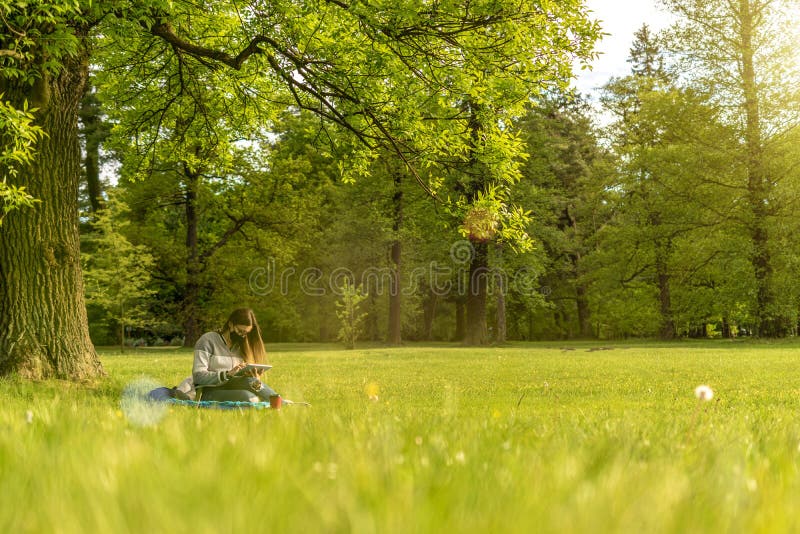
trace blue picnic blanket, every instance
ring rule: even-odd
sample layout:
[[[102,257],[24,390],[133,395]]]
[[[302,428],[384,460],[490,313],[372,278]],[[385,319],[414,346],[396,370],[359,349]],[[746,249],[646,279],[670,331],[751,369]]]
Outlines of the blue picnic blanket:
[[[247,409],[270,409],[271,407],[269,402],[250,402],[228,401],[202,401],[183,400],[171,398],[167,402],[173,404],[203,408],[226,409],[246,408]]]
[[[200,408],[223,409],[270,409],[270,402],[248,402],[226,401],[198,401],[177,399],[172,397],[170,388],[160,387],[149,392],[148,399],[153,401]]]

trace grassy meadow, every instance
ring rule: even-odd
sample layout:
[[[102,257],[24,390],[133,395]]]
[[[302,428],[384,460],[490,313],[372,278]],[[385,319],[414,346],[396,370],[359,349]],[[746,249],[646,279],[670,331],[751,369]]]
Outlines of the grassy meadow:
[[[100,351],[108,378],[90,385],[53,381],[31,383],[12,378],[0,379],[0,532],[194,532],[357,532],[787,532],[800,530],[800,422],[796,416],[800,395],[800,344],[708,342],[664,344],[521,344],[479,349],[448,345],[411,345],[400,348],[373,347],[350,351],[322,345],[270,345],[269,383],[288,399],[311,402],[312,407],[288,406],[280,411],[144,407],[144,417],[123,400],[123,392],[150,383],[173,386],[190,373],[192,354],[186,350]],[[698,402],[693,391],[701,383],[713,387],[714,399]]]

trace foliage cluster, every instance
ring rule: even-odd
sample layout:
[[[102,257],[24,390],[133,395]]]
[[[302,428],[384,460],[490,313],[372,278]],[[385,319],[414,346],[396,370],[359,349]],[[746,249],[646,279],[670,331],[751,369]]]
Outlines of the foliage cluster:
[[[26,192],[25,187],[7,183],[10,176],[14,177],[24,165],[29,164],[34,156],[35,151],[34,147],[36,142],[43,134],[42,128],[34,124],[34,113],[37,109],[29,109],[26,101],[21,109],[17,109],[10,103],[3,100],[4,95],[0,94],[0,138],[10,140],[3,143],[3,148],[0,154],[0,166],[6,172],[0,176],[0,226],[7,214],[15,209],[34,206],[38,200]]]

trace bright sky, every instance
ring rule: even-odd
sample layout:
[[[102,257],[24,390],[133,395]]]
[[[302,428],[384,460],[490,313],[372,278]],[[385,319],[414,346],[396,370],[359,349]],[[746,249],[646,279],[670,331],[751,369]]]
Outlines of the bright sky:
[[[597,49],[601,54],[591,71],[577,71],[577,79],[574,84],[582,94],[590,93],[607,82],[610,77],[628,74],[630,67],[627,60],[635,31],[645,22],[654,31],[658,31],[669,25],[672,16],[658,8],[657,0],[586,0],[586,4],[592,12],[592,17],[599,20],[603,32],[607,33],[597,45]]]

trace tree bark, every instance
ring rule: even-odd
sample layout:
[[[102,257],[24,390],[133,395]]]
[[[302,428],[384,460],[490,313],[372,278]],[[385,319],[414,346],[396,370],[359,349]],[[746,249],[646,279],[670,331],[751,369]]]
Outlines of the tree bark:
[[[722,320],[722,337],[726,339],[731,339],[735,337],[729,321],[727,317],[723,315]]]
[[[461,298],[461,296],[457,296],[454,301],[455,303],[455,323],[456,321],[454,340],[463,341],[466,335],[466,326],[465,299]]]
[[[576,299],[576,307],[579,329],[579,336],[584,339],[588,338],[592,338],[591,319],[591,314],[588,299],[588,289],[585,283],[580,281],[581,258],[582,258],[580,251],[575,251],[568,254],[572,267],[572,275],[574,279]],[[581,235],[579,230],[577,218],[573,216],[569,207],[565,207],[562,214],[562,220],[567,221],[569,226],[576,238]]]
[[[591,314],[588,297],[588,290],[585,284],[576,281],[576,304],[579,327],[580,337],[584,339],[589,339],[594,337],[592,330],[591,318]]]
[[[661,319],[660,334],[660,338],[664,340],[670,340],[674,339],[676,330],[672,310],[670,284],[670,278],[668,268],[669,245],[665,245],[662,243],[656,243],[655,264],[656,274],[659,292],[659,306]]]
[[[36,122],[48,134],[38,143],[34,163],[9,180],[12,185],[25,186],[30,194],[43,201],[32,208],[24,208],[10,213],[0,228],[0,368],[0,374],[16,373],[29,379],[61,378],[75,380],[87,379],[105,374],[89,336],[79,252],[78,208],[77,193],[81,177],[81,156],[78,133],[78,110],[88,74],[88,52],[82,44],[76,55],[64,59],[64,67],[57,75],[41,78],[32,87],[21,84],[4,84],[0,89],[11,102],[20,107],[25,100],[38,109]]]
[[[496,288],[498,292],[496,302],[496,329],[494,342],[501,344],[507,342],[506,298],[505,298],[507,289],[506,284],[505,273],[502,269],[496,279]],[[495,249],[501,265],[502,261],[503,249],[502,244],[497,243]]]
[[[433,328],[438,305],[439,297],[434,291],[430,290],[424,302],[423,308],[424,322],[424,329],[423,336],[425,340],[433,340]]]
[[[403,224],[403,203],[402,176],[399,171],[394,171],[394,184],[395,188],[393,199],[394,220],[393,224],[394,240],[391,246],[392,283],[390,284],[389,305],[389,318],[387,342],[393,345],[398,345],[402,343],[402,324],[401,309],[402,303],[401,299],[402,295],[400,283],[401,277],[402,246],[399,234]]]
[[[235,217],[229,214],[231,222],[226,231],[212,244],[201,249],[198,237],[199,226],[201,222],[198,207],[198,191],[200,187],[203,171],[192,169],[183,162],[183,174],[185,185],[183,193],[186,228],[185,246],[186,250],[186,281],[183,306],[184,347],[192,347],[203,332],[203,325],[200,317],[201,301],[213,293],[213,288],[204,281],[209,259],[227,244],[245,225],[253,220],[250,215]],[[201,158],[200,148],[196,148],[196,155]]]
[[[497,306],[496,327],[495,342],[500,344],[507,342],[507,331],[506,308],[505,294],[506,290],[505,285],[505,281],[502,276],[498,278],[498,292],[496,304]]]
[[[488,333],[486,311],[489,275],[488,244],[484,241],[472,241],[474,253],[470,263],[468,286],[466,301],[466,330],[463,340],[466,345],[484,345],[488,343]],[[476,201],[481,193],[486,189],[486,171],[475,156],[479,146],[483,127],[479,118],[480,104],[469,101],[470,119],[469,125],[472,143],[470,159],[472,176],[467,191],[467,198],[470,204]]]
[[[535,337],[535,323],[534,316],[533,312],[529,310],[528,313],[528,332],[527,341],[532,341]]]
[[[183,308],[184,322],[184,347],[193,347],[202,333],[198,318],[200,293],[201,289],[200,278],[202,271],[198,241],[197,190],[199,182],[199,174],[191,171],[187,168],[184,172],[186,179],[185,199],[186,233],[186,239],[185,243],[187,255],[186,264],[186,285]]]
[[[781,334],[778,323],[771,315],[774,298],[771,286],[772,270],[771,256],[768,247],[769,236],[768,225],[770,186],[765,170],[760,118],[760,108],[754,61],[754,46],[752,40],[754,29],[754,23],[750,0],[739,0],[739,18],[741,33],[742,57],[741,70],[745,120],[745,133],[748,199],[752,218],[749,227],[752,244],[751,263],[755,274],[756,292],[756,334],[760,336],[773,336]]]
[[[488,257],[488,245],[484,243],[474,242],[474,255],[470,263],[468,291],[466,301],[466,327],[464,343],[468,345],[484,345],[488,343],[488,333],[486,317],[486,308],[488,289],[488,284],[490,276]]]

